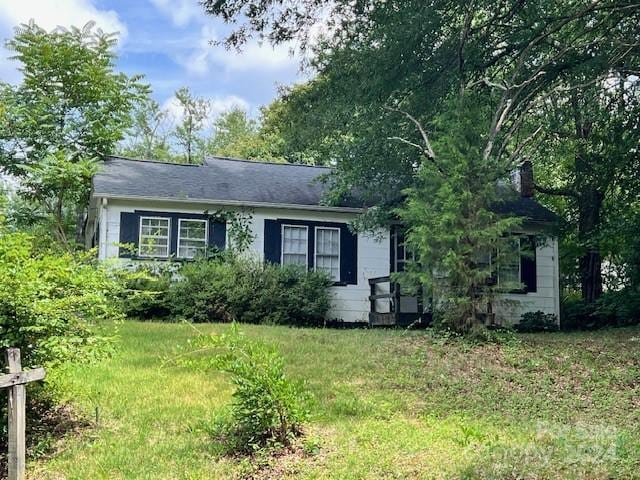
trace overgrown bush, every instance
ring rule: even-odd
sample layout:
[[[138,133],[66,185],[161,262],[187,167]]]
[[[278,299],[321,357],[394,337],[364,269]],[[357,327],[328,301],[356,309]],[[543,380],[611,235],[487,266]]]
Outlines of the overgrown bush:
[[[169,317],[171,313],[171,308],[169,294],[173,276],[176,269],[173,264],[153,264],[138,264],[133,270],[125,274],[123,280],[124,287],[123,298],[123,305],[124,313],[129,317],[145,320]]]
[[[553,314],[546,314],[540,310],[535,312],[527,312],[522,315],[519,323],[514,326],[515,330],[522,332],[531,332],[554,331],[558,330],[558,325],[557,316]]]
[[[37,408],[31,417],[38,416],[30,424],[42,425],[42,412],[48,408],[53,412],[55,397],[51,381],[53,374],[63,364],[74,361],[88,361],[101,357],[109,351],[113,332],[110,321],[122,318],[117,297],[120,291],[120,286],[106,269],[93,263],[89,254],[77,255],[56,252],[40,251],[32,237],[23,233],[8,233],[0,228],[0,354],[8,347],[17,347],[21,349],[23,367],[29,368],[39,364],[47,367],[49,380],[44,384],[32,385],[29,390],[29,408]],[[6,447],[6,402],[1,402],[0,407],[0,467]],[[36,439],[30,436],[30,441],[41,440],[42,434]]]
[[[121,314],[117,302],[120,286],[104,267],[95,264],[91,259],[91,253],[80,255],[65,253],[39,252],[34,246],[34,239],[25,233],[0,233],[0,350],[9,347],[20,347],[24,366],[43,365],[54,366],[62,362],[91,359],[102,354],[109,343],[109,334],[100,327],[105,320],[121,319]]]
[[[272,346],[246,338],[234,322],[228,334],[216,335],[201,335],[188,347],[198,354],[196,358],[180,357],[189,359],[184,362],[198,368],[213,368],[222,372],[229,374],[235,389],[231,406],[215,417],[209,428],[210,432],[227,453],[255,453],[260,451],[276,449],[289,446],[302,432],[302,427],[308,416],[306,405],[308,397],[300,383],[292,381],[285,375],[283,358]]]
[[[605,327],[635,325],[640,323],[640,290],[636,287],[630,286],[619,291],[612,291],[604,293],[596,302],[589,304],[578,298],[571,296],[564,298],[562,304],[562,326],[563,330],[584,329],[595,329]]]
[[[618,291],[606,292],[596,303],[595,315],[599,317],[602,323],[614,326],[622,326],[635,325],[640,323],[640,288],[631,286]]]
[[[173,284],[170,290],[170,301],[174,314],[196,322],[219,321],[237,321],[247,323],[292,324],[295,325],[317,325],[322,323],[330,305],[328,289],[332,281],[322,272],[309,272],[294,266],[281,267],[243,258],[226,257],[207,260],[203,259],[185,265],[180,272],[178,281]]]

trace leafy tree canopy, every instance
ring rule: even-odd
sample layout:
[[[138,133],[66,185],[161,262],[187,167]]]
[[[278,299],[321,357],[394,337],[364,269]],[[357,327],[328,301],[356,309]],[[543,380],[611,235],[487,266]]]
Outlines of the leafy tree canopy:
[[[58,29],[48,32],[31,22],[16,28],[14,38],[7,42],[7,47],[15,53],[13,58],[19,62],[23,76],[19,85],[0,84],[0,100],[2,120],[0,124],[0,166],[4,172],[20,177],[22,190],[48,217],[54,234],[63,244],[67,244],[69,231],[67,217],[74,212],[80,217],[78,232],[82,231],[82,211],[87,203],[91,175],[95,169],[95,162],[111,152],[130,124],[130,113],[135,102],[146,93],[147,87],[141,84],[139,75],[131,77],[115,71],[113,51],[116,43],[115,34],[105,34],[91,22],[82,28]]]
[[[450,109],[452,98],[483,98],[489,121],[479,117],[475,123],[486,127],[477,137],[481,154],[477,161],[500,166],[503,178],[526,156],[532,156],[542,171],[564,172],[558,176],[543,174],[537,188],[550,192],[552,187],[570,187],[580,192],[579,198],[565,195],[566,217],[581,238],[574,253],[585,298],[597,296],[601,245],[597,239],[601,200],[614,192],[630,192],[638,178],[628,153],[637,151],[637,136],[634,140],[632,84],[637,83],[640,28],[640,7],[633,2],[612,0],[523,1],[395,0],[298,0],[284,3],[276,0],[203,1],[207,13],[219,16],[235,27],[226,39],[227,46],[240,47],[252,36],[278,44],[293,40],[312,53],[309,67],[316,75],[308,84],[291,88],[282,97],[272,123],[283,126],[286,143],[322,162],[336,164],[334,195],[356,189],[381,205],[394,205],[403,198],[397,194],[405,188],[420,185],[424,168],[435,173],[444,167],[433,142],[436,120]],[[559,119],[566,136],[554,136],[552,117]],[[585,136],[585,127],[597,127],[599,133]],[[582,155],[587,143],[599,153]],[[622,109],[611,98],[626,98]],[[572,104],[576,100],[581,107],[576,111]],[[611,88],[611,81],[624,89]]]

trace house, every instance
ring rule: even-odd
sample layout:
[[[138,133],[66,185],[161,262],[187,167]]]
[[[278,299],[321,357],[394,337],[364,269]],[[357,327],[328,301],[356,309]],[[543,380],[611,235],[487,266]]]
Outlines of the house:
[[[326,187],[319,179],[330,172],[330,168],[299,165],[256,162],[224,158],[209,158],[201,165],[171,164],[109,156],[93,181],[87,240],[88,246],[97,246],[100,260],[117,257],[127,260],[188,259],[210,247],[225,248],[229,240],[227,224],[212,212],[249,212],[249,225],[253,237],[250,250],[261,259],[279,264],[297,263],[328,272],[334,280],[330,318],[348,322],[363,322],[373,324],[407,324],[428,318],[428,303],[419,296],[404,295],[388,276],[402,270],[406,257],[401,230],[396,227],[373,234],[351,232],[348,225],[363,211],[362,206],[350,201],[327,207],[322,201]],[[529,243],[534,255],[522,255],[520,261],[503,273],[521,280],[525,288],[521,291],[502,295],[495,311],[498,321],[516,323],[524,312],[535,311],[559,315],[558,243],[556,239],[544,233],[544,228],[556,217],[532,198],[530,168],[522,176],[521,196],[500,205],[504,211],[525,216],[527,233],[546,240]],[[123,244],[134,244],[134,251],[123,248]]]

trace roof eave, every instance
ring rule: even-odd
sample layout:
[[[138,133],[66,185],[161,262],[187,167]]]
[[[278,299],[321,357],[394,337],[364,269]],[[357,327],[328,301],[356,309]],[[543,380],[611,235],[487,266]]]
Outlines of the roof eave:
[[[281,203],[255,202],[193,198],[156,197],[152,196],[122,195],[94,192],[92,198],[102,198],[133,201],[137,200],[142,201],[157,201],[183,203],[202,204],[228,206],[291,209],[313,211],[320,211],[344,213],[362,213],[365,209],[354,207],[337,207],[318,205],[290,204]]]

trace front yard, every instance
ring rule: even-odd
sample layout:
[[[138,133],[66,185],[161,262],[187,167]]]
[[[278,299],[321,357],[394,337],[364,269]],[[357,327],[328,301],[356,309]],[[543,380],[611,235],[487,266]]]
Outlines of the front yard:
[[[165,362],[175,348],[196,333],[189,325],[127,322],[122,327],[118,354],[101,364],[75,368],[72,373],[80,408],[92,416],[98,407],[99,425],[59,442],[53,455],[29,464],[34,478],[64,479],[357,478],[640,478],[640,327],[589,333],[522,335],[518,344],[473,346],[456,340],[447,343],[422,332],[375,330],[328,330],[244,325],[242,329],[250,336],[276,343],[286,359],[289,375],[306,380],[315,398],[312,420],[299,450],[266,462],[220,457],[207,435],[207,425],[214,413],[230,400],[231,386],[221,374],[195,372]],[[228,325],[205,325],[203,331],[223,331]]]

